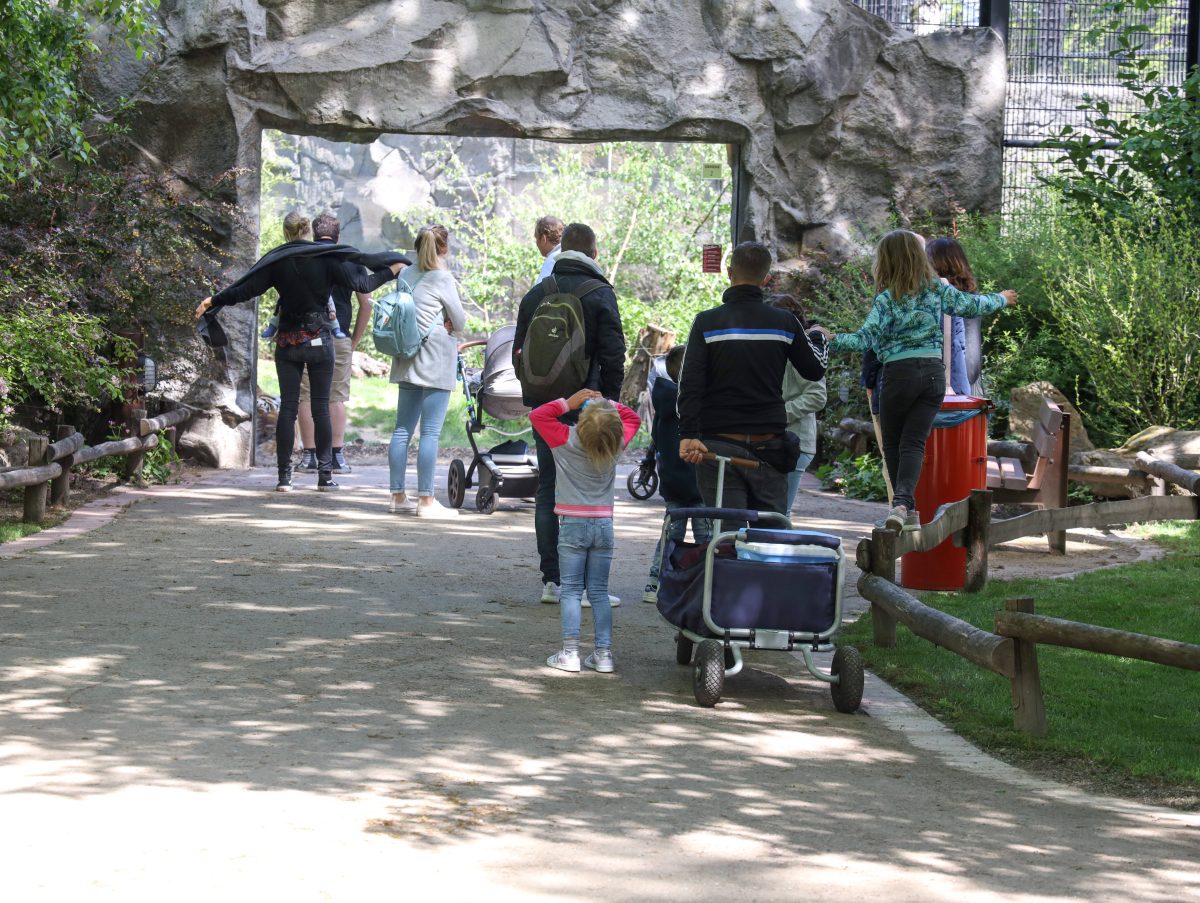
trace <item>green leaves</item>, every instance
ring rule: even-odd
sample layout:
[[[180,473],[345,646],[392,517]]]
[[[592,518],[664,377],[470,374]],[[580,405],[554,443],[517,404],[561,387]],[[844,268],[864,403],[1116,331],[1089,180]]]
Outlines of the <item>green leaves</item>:
[[[155,12],[158,0],[8,0],[0,5],[0,190],[20,180],[35,178],[54,158],[82,164],[93,160],[93,148],[82,128],[98,111],[94,101],[79,84],[83,68],[102,51],[91,37],[98,26],[107,28],[109,42],[118,41],[133,50],[139,59],[155,46],[160,32]]]

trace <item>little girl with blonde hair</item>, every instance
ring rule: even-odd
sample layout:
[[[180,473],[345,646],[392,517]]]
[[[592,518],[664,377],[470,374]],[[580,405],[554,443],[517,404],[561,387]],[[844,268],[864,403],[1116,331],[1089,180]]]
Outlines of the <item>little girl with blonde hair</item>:
[[[554,512],[559,518],[558,551],[561,583],[560,610],[562,649],[546,659],[549,667],[570,672],[581,671],[579,652],[582,600],[585,587],[592,607],[594,626],[594,651],[583,664],[600,673],[611,673],[614,669],[612,650],[612,608],[607,587],[614,547],[613,504],[617,458],[640,427],[639,414],[619,403],[607,401],[596,390],[582,389],[567,399],[559,399],[540,406],[529,414],[532,426],[552,450],[556,471]],[[561,416],[583,408],[575,427],[560,421]]]
[[[864,324],[855,332],[831,336],[830,351],[874,351],[883,365],[880,413],[884,460],[893,485],[892,507],[884,523],[888,529],[900,533],[914,508],[914,495],[921,471],[926,442],[942,402],[946,384],[943,360],[943,314],[976,319],[1016,303],[1018,294],[1011,289],[997,294],[970,294],[940,280],[926,255],[923,238],[909,231],[897,230],[886,234],[877,247],[873,270],[877,295]]]

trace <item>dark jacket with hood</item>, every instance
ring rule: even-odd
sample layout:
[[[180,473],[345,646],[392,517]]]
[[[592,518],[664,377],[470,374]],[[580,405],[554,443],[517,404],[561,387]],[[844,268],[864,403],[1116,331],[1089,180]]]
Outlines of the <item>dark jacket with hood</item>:
[[[591,371],[586,384],[578,388],[598,389],[605,398],[618,401],[624,375],[625,343],[621,320],[614,290],[598,269],[579,260],[559,256],[554,265],[553,275],[560,291],[568,292],[589,280],[598,280],[604,284],[580,299],[584,317],[585,353],[591,361]],[[519,374],[518,360],[533,313],[546,295],[546,281],[535,284],[520,302],[513,345],[513,362]],[[523,397],[524,403],[533,407],[533,399]]]
[[[766,305],[762,288],[749,285],[734,285],[725,291],[722,305],[698,313],[689,334],[681,375],[678,406],[681,439],[721,434],[783,434],[787,420],[782,388],[786,365],[790,362],[803,378],[815,381],[824,377],[828,355],[825,340],[819,333],[807,334],[793,313]]]
[[[366,254],[348,246],[304,241],[285,243],[267,253],[241,278],[212,297],[212,310],[243,302],[275,288],[280,296],[280,332],[301,330],[306,315],[314,312],[324,316],[332,288],[338,285],[353,291],[371,292],[395,277],[388,268],[392,262],[409,262],[407,258],[395,253]],[[354,274],[342,264],[346,261],[358,263],[376,272]]]

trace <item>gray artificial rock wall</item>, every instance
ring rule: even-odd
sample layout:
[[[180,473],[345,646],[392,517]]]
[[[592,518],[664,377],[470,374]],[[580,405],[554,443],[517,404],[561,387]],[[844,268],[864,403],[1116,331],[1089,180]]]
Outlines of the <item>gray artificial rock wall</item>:
[[[137,93],[140,116],[133,138],[151,166],[164,167],[205,191],[220,173],[231,173],[224,190],[247,214],[241,221],[220,224],[236,270],[250,262],[255,246],[261,128],[369,142],[384,133],[525,137],[555,140],[702,140],[735,146],[737,237],[765,240],[786,261],[810,250],[837,253],[897,212],[996,209],[1000,199],[1004,56],[1000,40],[989,31],[963,29],[918,36],[898,31],[845,0],[338,0],[164,0],[161,7],[168,34],[164,60]],[[252,403],[253,316],[250,308],[222,315],[234,344],[225,367],[197,383],[191,400],[219,407],[183,445],[222,467],[245,463]],[[114,89],[127,90],[138,70],[113,66],[106,76]]]

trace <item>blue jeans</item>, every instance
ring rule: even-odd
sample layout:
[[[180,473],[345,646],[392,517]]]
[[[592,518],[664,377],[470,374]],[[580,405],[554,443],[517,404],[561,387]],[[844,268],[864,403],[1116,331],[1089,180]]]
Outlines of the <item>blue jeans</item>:
[[[802,474],[807,470],[815,456],[811,453],[801,452],[795,468],[787,477],[787,505],[784,513],[790,515],[798,490]]]
[[[405,493],[406,474],[409,443],[419,419],[420,425],[420,440],[417,459],[418,496],[433,496],[440,434],[450,400],[451,390],[436,389],[400,382],[398,396],[396,425],[388,450],[391,492]]]
[[[706,544],[711,540],[712,532],[712,520],[703,518],[691,518],[693,541],[699,544]],[[682,518],[676,520],[672,520],[667,528],[667,537],[678,542],[685,540],[688,519]],[[661,567],[662,555],[662,536],[660,532],[649,575],[650,582],[657,585]],[[692,506],[682,504],[665,499],[667,513],[679,508]]]
[[[595,518],[559,516],[558,558],[561,581],[560,612],[563,639],[579,639],[581,626],[581,603],[585,585],[592,608],[596,648],[612,648],[612,612],[608,591],[608,580],[614,549],[613,518]]]

